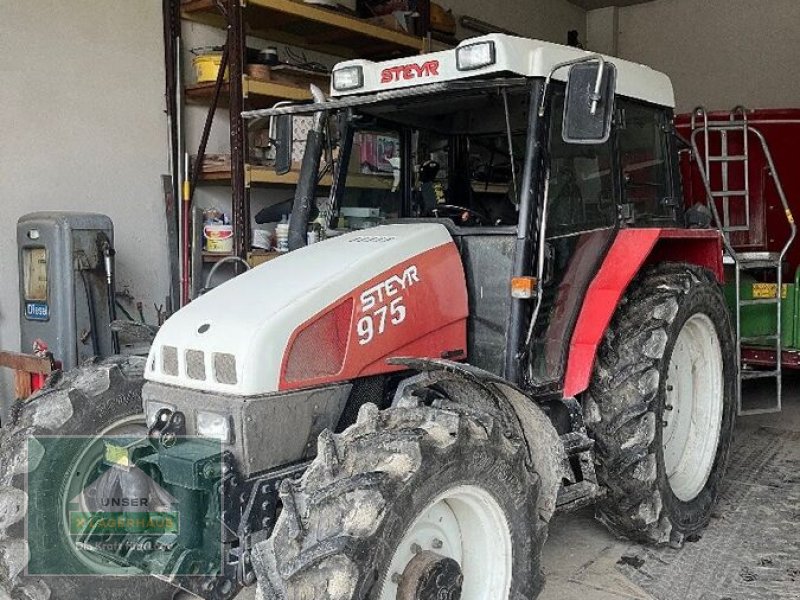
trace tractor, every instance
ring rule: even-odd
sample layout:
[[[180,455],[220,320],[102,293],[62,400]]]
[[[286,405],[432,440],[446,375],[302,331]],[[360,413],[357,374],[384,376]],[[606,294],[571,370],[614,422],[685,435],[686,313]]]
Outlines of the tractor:
[[[314,89],[314,101],[249,112],[245,118],[271,122],[279,169],[291,168],[297,122],[309,128],[294,199],[274,210],[291,212],[288,253],[234,278],[188,304],[160,327],[147,359],[113,358],[55,376],[31,401],[17,405],[2,442],[0,585],[15,598],[171,598],[174,593],[226,600],[247,586],[257,586],[257,598],[290,600],[534,599],[544,583],[540,559],[552,515],[590,505],[611,532],[634,541],[678,547],[708,524],[728,461],[736,410],[739,361],[732,315],[723,292],[725,231],[684,207],[672,85],[667,76],[637,64],[550,43],[496,34],[467,40],[451,50],[382,62],[348,61],[334,67],[330,96]],[[152,531],[130,518],[114,533],[98,521],[31,537],[43,515],[63,517],[100,502],[176,521]],[[77,436],[74,452],[57,451],[50,436]],[[326,239],[308,246],[310,228]]]

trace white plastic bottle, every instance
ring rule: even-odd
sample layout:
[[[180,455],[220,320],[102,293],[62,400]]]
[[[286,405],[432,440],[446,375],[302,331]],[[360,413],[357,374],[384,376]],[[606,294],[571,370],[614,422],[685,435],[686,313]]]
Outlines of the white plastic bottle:
[[[289,235],[289,224],[287,216],[284,214],[280,223],[276,227],[276,246],[278,252],[289,252],[289,247],[288,239]]]

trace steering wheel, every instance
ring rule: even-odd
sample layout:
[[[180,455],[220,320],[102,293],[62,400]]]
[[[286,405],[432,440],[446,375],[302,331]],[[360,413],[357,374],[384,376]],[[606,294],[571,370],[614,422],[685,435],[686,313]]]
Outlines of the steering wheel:
[[[477,211],[466,207],[456,205],[444,204],[438,204],[431,211],[436,218],[450,218],[458,225],[466,225],[471,223],[475,225],[482,225],[489,222],[489,218]]]

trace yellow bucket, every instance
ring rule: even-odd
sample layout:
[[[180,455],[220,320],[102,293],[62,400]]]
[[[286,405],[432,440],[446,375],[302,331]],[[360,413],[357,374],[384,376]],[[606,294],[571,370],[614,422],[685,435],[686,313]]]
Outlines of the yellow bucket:
[[[222,59],[222,53],[209,53],[193,57],[193,64],[195,71],[197,83],[202,83],[215,82],[217,78]],[[229,75],[228,70],[226,67],[225,79],[227,82]]]

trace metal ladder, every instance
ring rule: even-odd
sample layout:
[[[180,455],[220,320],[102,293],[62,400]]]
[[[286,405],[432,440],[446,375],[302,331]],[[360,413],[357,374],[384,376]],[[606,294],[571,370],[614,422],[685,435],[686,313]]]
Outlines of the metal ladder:
[[[797,228],[784,191],[775,167],[771,152],[763,134],[749,123],[746,108],[738,106],[731,111],[727,120],[709,121],[708,114],[703,107],[696,108],[691,117],[691,145],[704,186],[708,204],[716,225],[723,235],[726,258],[735,266],[737,379],[737,414],[746,415],[780,412],[782,408],[782,311],[783,265],[784,259],[796,236]],[[752,134],[759,142],[769,169],[768,175],[772,178],[784,209],[791,231],[789,238],[780,252],[736,252],[730,240],[731,233],[750,231],[750,138]],[[742,307],[774,304],[777,318],[776,334],[749,338],[742,336]],[[775,298],[743,300],[741,296],[741,276],[744,271],[763,271],[774,270],[777,283]],[[772,407],[744,410],[742,403],[742,381],[773,378],[776,382],[776,403]],[[775,352],[775,366],[768,370],[743,369],[742,345],[749,342],[772,342]],[[730,185],[731,169],[738,164],[743,170],[743,189],[732,189]],[[721,168],[720,189],[713,189],[711,181],[711,165],[718,162]],[[743,151],[740,155],[729,154],[730,136],[741,136]],[[734,222],[731,217],[731,202],[737,202],[742,206],[745,216],[743,222]],[[710,149],[711,135],[719,135],[720,155],[712,155]],[[702,135],[704,143],[702,154],[698,145],[698,138]],[[722,217],[717,206],[718,200],[722,205]]]

